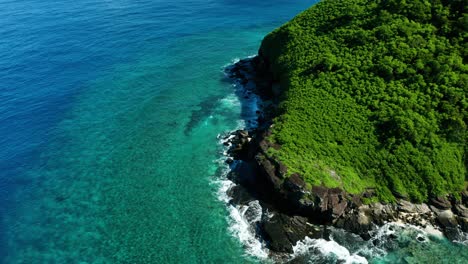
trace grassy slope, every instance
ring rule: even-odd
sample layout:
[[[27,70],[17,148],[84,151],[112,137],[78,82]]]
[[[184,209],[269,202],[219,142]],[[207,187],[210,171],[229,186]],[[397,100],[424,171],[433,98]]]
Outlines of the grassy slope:
[[[464,9],[466,1],[453,1],[393,0],[383,1],[349,0],[324,0],[265,37],[260,52],[269,59],[272,72],[283,88],[281,113],[276,119],[271,140],[281,144],[282,148],[270,152],[288,167],[288,173],[298,172],[312,185],[340,186],[351,193],[359,193],[368,187],[376,187],[378,200],[392,201],[396,195],[403,196],[415,201],[424,201],[430,197],[451,193],[457,195],[463,188],[467,172],[468,68],[464,62],[468,46],[466,40],[468,16]]]

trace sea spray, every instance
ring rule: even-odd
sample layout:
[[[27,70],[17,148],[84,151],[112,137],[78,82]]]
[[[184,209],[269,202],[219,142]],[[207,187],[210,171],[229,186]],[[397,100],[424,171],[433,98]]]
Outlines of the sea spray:
[[[226,204],[229,215],[228,220],[229,224],[229,232],[241,242],[244,247],[247,254],[262,260],[268,259],[269,251],[264,243],[256,234],[256,226],[262,216],[262,208],[258,200],[254,200],[248,203],[248,205],[237,205],[230,203],[231,199],[227,192],[237,184],[227,178],[227,175],[231,169],[224,163],[225,159],[223,158],[216,161],[223,169],[220,177],[214,182],[219,186],[218,195],[218,199]],[[224,141],[223,139],[220,143],[221,145]]]
[[[299,257],[302,255],[306,255],[309,263],[341,263],[352,264],[350,263],[367,264],[368,262],[364,257],[354,254],[350,253],[348,249],[343,246],[332,240],[328,241],[324,239],[313,239],[306,237],[304,240],[300,241],[293,247],[294,251],[291,257],[294,259]]]

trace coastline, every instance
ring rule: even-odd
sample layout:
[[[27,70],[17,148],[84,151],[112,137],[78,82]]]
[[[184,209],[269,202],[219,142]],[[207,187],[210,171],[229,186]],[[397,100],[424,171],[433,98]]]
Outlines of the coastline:
[[[451,240],[467,241],[468,212],[463,204],[453,203],[445,199],[437,199],[428,204],[415,204],[401,199],[395,204],[384,204],[380,203],[364,204],[361,199],[372,195],[372,191],[359,195],[351,195],[338,188],[313,187],[310,191],[299,175],[286,176],[287,170],[284,165],[268,156],[267,149],[281,147],[267,141],[279,101],[274,97],[278,95],[279,86],[269,75],[265,60],[258,56],[241,60],[226,68],[226,73],[229,78],[236,82],[239,90],[236,94],[242,99],[248,99],[253,96],[259,97],[259,109],[254,112],[258,115],[257,122],[249,121],[245,130],[237,130],[222,137],[223,144],[227,147],[226,162],[230,168],[227,178],[234,184],[226,190],[228,204],[244,209],[250,224],[253,235],[264,248],[264,253],[275,259],[284,261],[293,258],[300,250],[296,247],[306,244],[309,239],[320,239],[328,242],[335,227],[359,235],[364,241],[372,241],[372,233],[376,233],[379,227],[405,225],[410,225],[431,235],[444,236]],[[256,203],[256,214],[247,212],[252,202]]]

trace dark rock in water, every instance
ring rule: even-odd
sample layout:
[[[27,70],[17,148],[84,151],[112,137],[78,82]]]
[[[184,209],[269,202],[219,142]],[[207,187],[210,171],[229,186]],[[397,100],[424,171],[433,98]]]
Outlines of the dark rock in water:
[[[240,130],[239,129],[238,134],[240,137],[244,137],[244,138],[249,136],[249,132],[245,130]]]
[[[249,135],[249,132],[245,130],[238,130],[231,134],[231,136],[233,136],[229,141],[230,144],[232,144],[232,147],[228,149],[228,154],[234,158],[234,159],[241,160],[248,160],[249,158],[251,147],[250,149],[251,145],[250,143],[252,139]]]
[[[378,246],[380,244],[380,240],[378,239],[376,239],[372,241],[372,243],[374,246]]]
[[[227,191],[228,196],[231,197],[230,203],[236,205],[245,205],[254,200],[251,194],[245,188],[240,185],[235,185]]]
[[[420,242],[424,242],[425,240],[426,239],[422,236],[417,236],[417,238],[416,239]]]
[[[453,227],[452,227],[445,228],[444,233],[444,234],[448,240],[452,241],[464,239],[464,235],[459,228]]]
[[[293,253],[293,245],[307,236],[313,238],[323,237],[323,229],[315,230],[311,224],[307,223],[307,218],[298,216],[290,216],[279,213],[266,220],[262,224],[262,230],[268,243],[269,248],[277,252]]]
[[[227,158],[229,159],[226,159],[226,163],[229,164],[231,164],[235,161],[231,158]]]
[[[229,172],[227,176],[228,178],[229,179],[235,183],[243,185],[243,186],[250,187],[255,185],[256,177],[255,168],[253,168],[251,164],[247,162],[238,162],[233,170]]]

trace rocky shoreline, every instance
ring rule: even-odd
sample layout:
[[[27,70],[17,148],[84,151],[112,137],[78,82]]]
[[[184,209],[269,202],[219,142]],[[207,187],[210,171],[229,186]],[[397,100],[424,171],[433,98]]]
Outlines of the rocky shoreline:
[[[267,151],[270,147],[281,148],[267,140],[273,119],[277,114],[278,99],[280,92],[279,84],[272,79],[268,71],[267,60],[259,56],[242,60],[227,68],[226,75],[244,87],[242,97],[259,96],[262,101],[257,112],[257,120],[252,128],[244,130],[237,130],[223,137],[224,145],[228,148],[226,161],[231,168],[228,178],[236,184],[227,193],[231,199],[230,203],[237,205],[246,205],[257,199],[262,207],[262,216],[254,223],[256,235],[266,243],[271,255],[277,258],[284,258],[293,251],[293,246],[306,237],[329,239],[331,226],[343,229],[359,235],[364,239],[369,239],[371,230],[388,222],[398,222],[435,230],[442,233],[449,239],[454,240],[468,233],[468,193],[463,193],[461,202],[449,197],[438,197],[427,204],[417,204],[401,199],[395,204],[386,204],[380,203],[364,204],[363,199],[371,198],[375,193],[370,189],[359,195],[352,195],[338,188],[328,188],[320,186],[308,188],[299,174],[287,175],[287,168],[282,164],[268,155]]]

